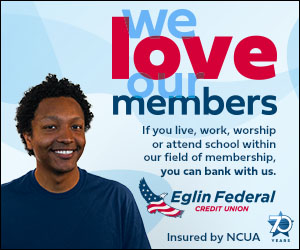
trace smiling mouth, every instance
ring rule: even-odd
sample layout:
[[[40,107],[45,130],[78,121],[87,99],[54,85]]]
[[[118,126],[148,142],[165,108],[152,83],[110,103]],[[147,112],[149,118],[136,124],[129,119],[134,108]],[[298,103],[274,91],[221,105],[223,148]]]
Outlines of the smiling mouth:
[[[65,155],[73,153],[75,150],[55,150],[53,151],[57,154],[64,154]]]
[[[57,156],[62,159],[68,159],[72,158],[74,152],[78,150],[76,149],[69,149],[61,150],[63,149],[60,149],[56,150],[51,150],[51,152],[52,152]]]

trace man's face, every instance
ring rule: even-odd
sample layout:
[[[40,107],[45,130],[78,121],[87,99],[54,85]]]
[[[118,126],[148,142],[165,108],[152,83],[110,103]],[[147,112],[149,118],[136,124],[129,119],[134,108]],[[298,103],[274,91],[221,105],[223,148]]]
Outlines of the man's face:
[[[28,149],[33,149],[37,162],[38,167],[46,168],[57,173],[63,173],[68,172],[77,167],[77,162],[83,152],[85,146],[84,115],[80,105],[72,97],[56,97],[43,99],[39,104],[37,109],[36,109],[34,118],[32,121],[32,135],[24,134]]]

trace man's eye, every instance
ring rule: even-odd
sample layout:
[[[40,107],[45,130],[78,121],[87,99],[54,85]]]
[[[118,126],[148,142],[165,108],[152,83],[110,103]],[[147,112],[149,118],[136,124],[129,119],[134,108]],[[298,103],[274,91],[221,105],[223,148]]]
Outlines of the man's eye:
[[[74,125],[73,124],[72,129],[77,130],[81,130],[82,128],[82,126],[80,125]]]
[[[57,129],[56,128],[56,126],[54,125],[48,125],[44,126],[44,129],[51,130]]]

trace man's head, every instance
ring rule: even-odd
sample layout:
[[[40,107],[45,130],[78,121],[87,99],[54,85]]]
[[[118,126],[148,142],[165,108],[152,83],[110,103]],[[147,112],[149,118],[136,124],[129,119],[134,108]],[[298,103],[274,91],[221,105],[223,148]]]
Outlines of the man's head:
[[[90,110],[91,105],[87,102],[86,97],[81,90],[79,85],[73,84],[64,78],[59,81],[56,76],[49,74],[42,83],[29,89],[21,100],[17,109],[16,119],[17,123],[17,129],[29,155],[35,155],[38,165],[42,165],[45,167],[49,167],[59,172],[69,171],[74,168],[83,151],[85,144],[85,133],[90,127],[90,123],[94,115]]]

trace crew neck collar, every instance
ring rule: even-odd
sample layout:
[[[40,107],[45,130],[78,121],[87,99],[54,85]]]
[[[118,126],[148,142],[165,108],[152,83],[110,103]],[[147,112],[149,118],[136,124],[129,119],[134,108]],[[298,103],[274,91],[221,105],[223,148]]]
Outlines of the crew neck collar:
[[[59,193],[50,192],[41,186],[36,179],[35,174],[36,169],[31,171],[31,180],[34,187],[37,191],[49,196],[53,198],[61,199],[62,198],[67,198],[75,194],[80,190],[83,185],[85,181],[86,175],[86,171],[78,167],[79,173],[79,179],[76,185],[71,189],[65,192]]]

